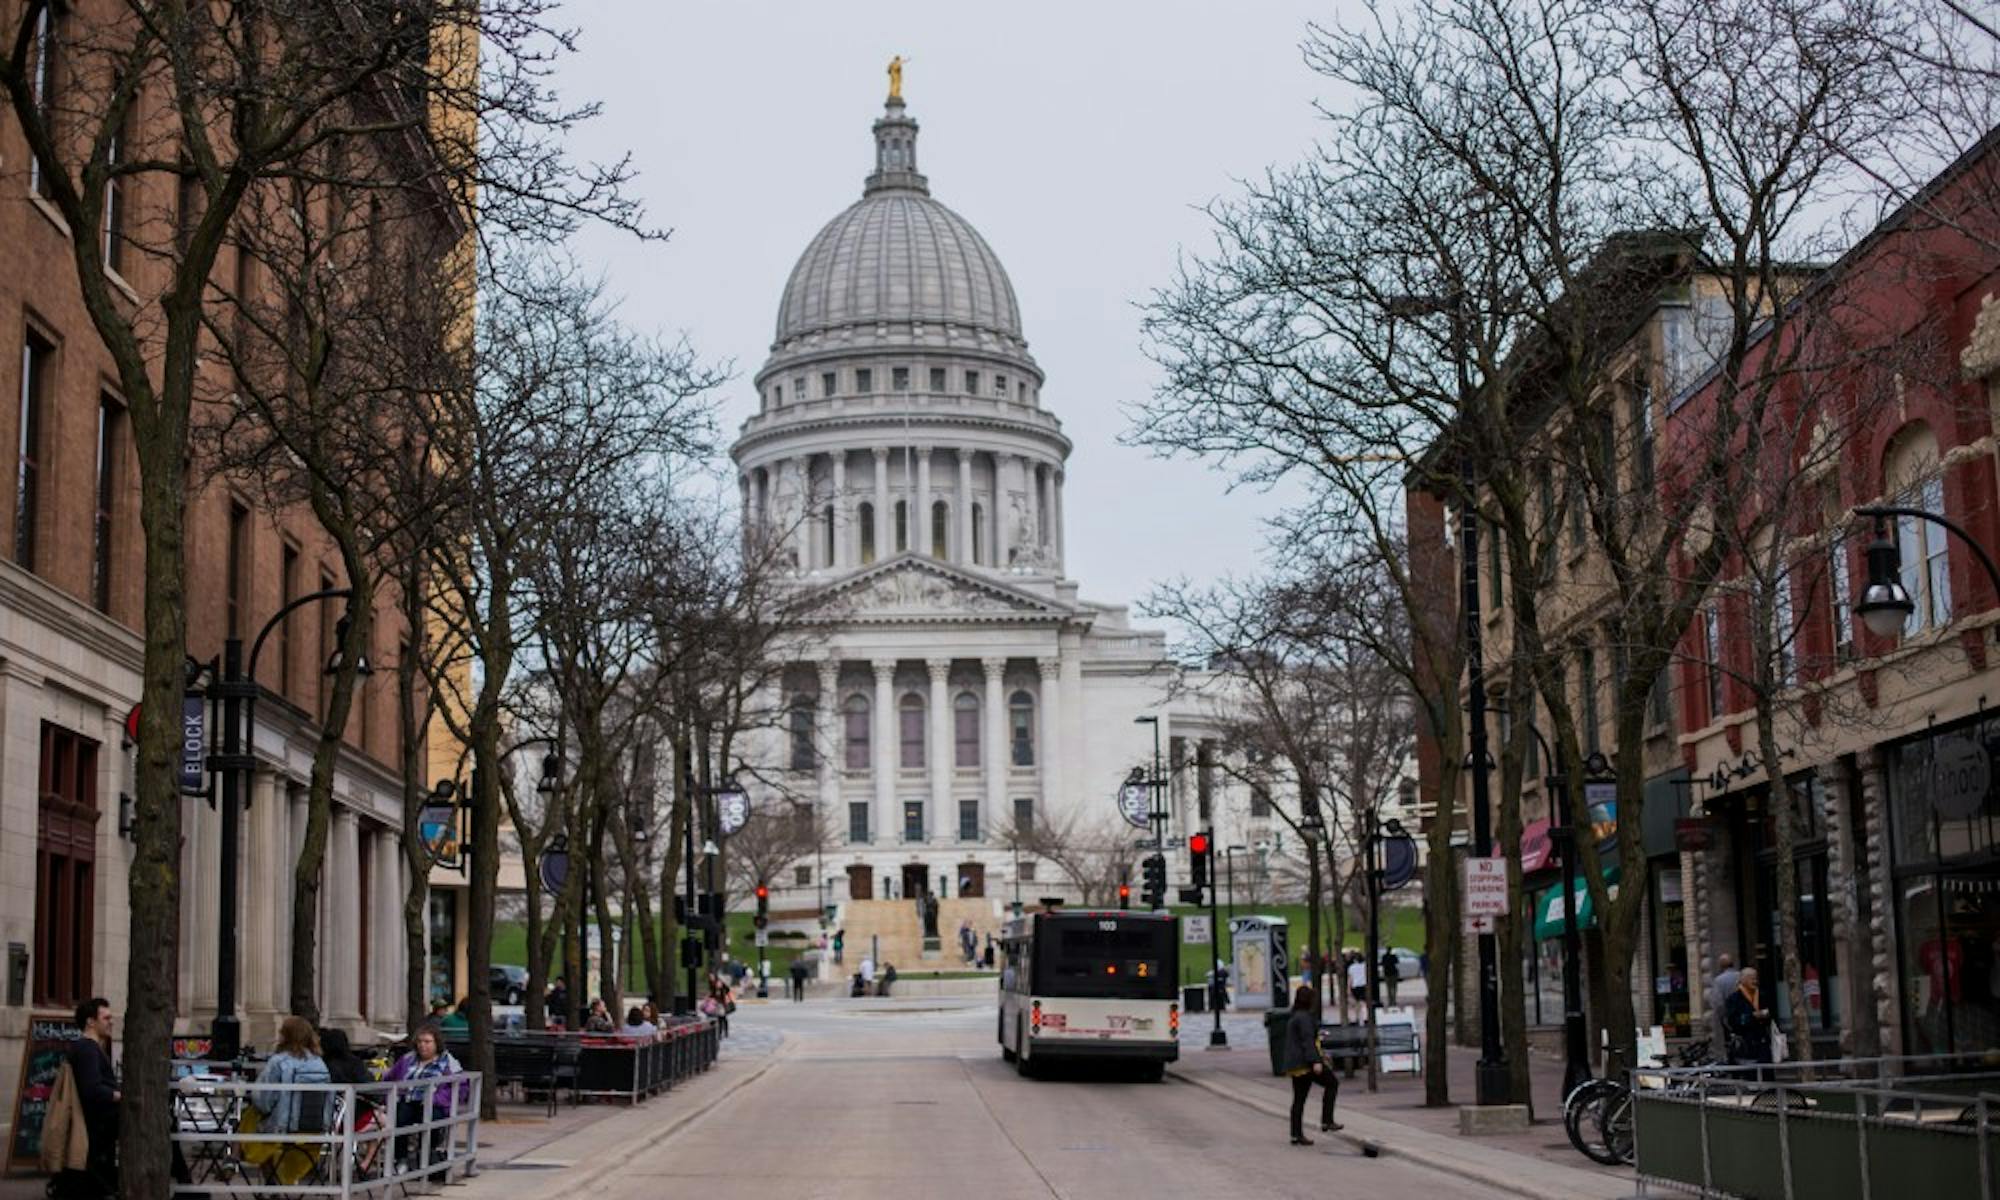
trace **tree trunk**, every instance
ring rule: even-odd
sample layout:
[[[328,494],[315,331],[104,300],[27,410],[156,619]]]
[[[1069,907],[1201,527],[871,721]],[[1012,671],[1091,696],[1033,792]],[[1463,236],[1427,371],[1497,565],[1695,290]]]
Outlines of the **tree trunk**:
[[[1755,710],[1760,756],[1763,760],[1774,824],[1775,885],[1781,972],[1785,995],[1789,998],[1792,1033],[1788,1038],[1789,1058],[1804,1062],[1813,1059],[1810,1009],[1805,998],[1803,968],[1799,950],[1797,869],[1795,856],[1796,820],[1792,793],[1785,776],[1775,732],[1775,716],[1767,689],[1759,696]]]
[[[1459,909],[1457,859],[1449,842],[1456,823],[1456,802],[1460,778],[1457,722],[1447,720],[1439,738],[1441,762],[1437,808],[1426,832],[1426,859],[1424,865],[1424,902],[1425,944],[1427,953],[1424,1077],[1426,1107],[1443,1107],[1451,1104],[1448,1064],[1453,986],[1457,974]]]
[[[171,1082],[168,1052],[177,1015],[182,824],[176,755],[181,743],[180,714],[185,681],[185,406],[129,396],[141,473],[141,515],[145,538],[144,671],[135,786],[134,847],[129,876],[129,938],[123,1070],[119,1153],[123,1194],[129,1200],[149,1200],[170,1194]],[[186,397],[191,364],[186,350],[168,354],[166,394]],[[168,347],[193,345],[194,316],[169,302]]]
[[[320,912],[319,899],[324,868],[336,770],[344,741],[344,732],[359,680],[353,667],[366,653],[372,636],[374,587],[368,568],[356,555],[344,554],[352,593],[345,603],[346,637],[339,650],[343,667],[335,673],[327,712],[316,741],[307,794],[307,822],[294,870],[289,973],[289,1011],[317,1024],[321,1021],[317,983],[317,937]]]
[[[428,939],[426,926],[430,857],[420,835],[421,811],[425,797],[425,778],[423,725],[429,713],[429,705],[418,706],[416,692],[419,669],[416,652],[402,656],[397,663],[398,717],[402,735],[402,853],[409,878],[402,907],[406,960],[405,981],[405,1031],[414,1030],[427,1016]],[[421,566],[417,565],[404,570],[401,600],[404,618],[414,638],[426,628]],[[412,553],[411,563],[421,564],[421,557]]]

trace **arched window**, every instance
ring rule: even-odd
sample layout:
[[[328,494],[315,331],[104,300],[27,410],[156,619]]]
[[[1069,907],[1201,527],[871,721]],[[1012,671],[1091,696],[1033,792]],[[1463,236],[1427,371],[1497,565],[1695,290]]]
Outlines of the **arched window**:
[[[921,696],[912,693],[904,696],[898,705],[899,731],[899,760],[901,768],[918,769],[925,767],[925,705]]]
[[[1012,695],[1009,702],[1011,760],[1014,766],[1034,766],[1034,699],[1026,690],[1017,690]]]
[[[974,564],[982,564],[985,558],[984,543],[984,514],[982,505],[975,503],[972,507],[972,520],[971,524],[972,536],[971,559]]]
[[[872,563],[876,558],[876,542],[875,511],[872,503],[864,502],[857,507],[857,522],[859,527],[861,550],[860,559],[863,564]]]
[[[788,727],[790,738],[790,765],[793,770],[803,771],[813,769],[816,764],[816,756],[814,744],[814,707],[812,697],[801,694],[793,697],[788,706]]]
[[[851,770],[864,770],[870,766],[871,740],[870,706],[867,697],[857,694],[849,698],[843,706],[845,767]]]
[[[981,765],[980,748],[980,703],[977,697],[970,691],[960,693],[954,701],[954,761],[958,768],[975,768]]]
[[[895,548],[897,552],[907,551],[910,547],[909,506],[907,501],[897,500],[894,509],[895,533]]]
[[[933,557],[944,559],[948,557],[949,513],[947,503],[941,500],[933,502],[931,516],[931,553]]]
[[[1904,634],[1948,624],[1952,616],[1947,534],[1926,520],[1899,517],[1896,537],[1900,561],[1900,581],[1916,605],[1905,624]],[[1922,422],[1913,422],[1897,433],[1884,456],[1884,490],[1892,503],[1942,513],[1944,506],[1939,450],[1935,434]]]
[[[824,535],[823,539],[824,563],[830,566],[836,562],[836,514],[834,506],[830,504],[824,507],[823,515]]]

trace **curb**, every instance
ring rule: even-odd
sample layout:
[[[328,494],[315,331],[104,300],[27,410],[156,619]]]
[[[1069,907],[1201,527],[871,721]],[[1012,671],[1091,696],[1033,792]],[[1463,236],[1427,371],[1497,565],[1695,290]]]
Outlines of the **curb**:
[[[780,1042],[757,1068],[729,1085],[721,1092],[660,1125],[648,1127],[647,1140],[654,1143],[672,1137],[720,1103],[760,1079],[779,1064],[788,1039],[781,1036]],[[541,1195],[547,1200],[563,1200],[585,1194],[595,1184],[626,1164],[622,1156],[605,1155],[595,1164],[565,1171],[563,1179]],[[538,1156],[565,1138],[556,1138],[528,1153]],[[605,1119],[612,1120],[644,1112],[644,1108],[634,1108]],[[566,1137],[580,1135],[598,1127],[594,1124],[570,1132]],[[477,1178],[489,1176],[490,1169],[481,1171]]]
[[[1321,1139],[1337,1139],[1364,1153],[1371,1149],[1381,1156],[1398,1158],[1427,1169],[1473,1182],[1506,1194],[1534,1200],[1548,1200],[1551,1193],[1547,1187],[1505,1172],[1484,1170],[1468,1162],[1437,1159],[1398,1145],[1392,1140],[1369,1138],[1351,1132],[1321,1133]],[[1288,1105],[1266,1101],[1178,1070],[1170,1070],[1169,1078],[1201,1089],[1259,1112],[1282,1119],[1290,1117]],[[1368,1125],[1395,1124],[1383,1118],[1364,1115],[1360,1119]],[[1350,1113],[1347,1122],[1357,1119]]]

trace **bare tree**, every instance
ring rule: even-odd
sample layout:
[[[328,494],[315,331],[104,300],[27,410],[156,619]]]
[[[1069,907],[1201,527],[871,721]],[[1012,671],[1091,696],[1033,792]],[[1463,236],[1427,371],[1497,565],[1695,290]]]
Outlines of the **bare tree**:
[[[1076,890],[1083,906],[1110,906],[1116,902],[1118,886],[1129,883],[1139,859],[1132,830],[1108,818],[1073,810],[1056,817],[1040,813],[1025,822],[1009,816],[996,831],[998,841],[1018,855],[1025,855],[1053,864]]]

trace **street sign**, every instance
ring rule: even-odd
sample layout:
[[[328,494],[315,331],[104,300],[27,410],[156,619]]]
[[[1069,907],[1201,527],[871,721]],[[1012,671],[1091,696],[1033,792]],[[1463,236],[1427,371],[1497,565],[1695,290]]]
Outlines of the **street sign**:
[[[185,795],[201,795],[207,790],[204,772],[206,701],[200,694],[190,694],[183,697],[182,737],[179,764],[179,789]]]
[[[1471,934],[1491,934],[1497,932],[1497,919],[1490,915],[1469,915],[1464,919],[1464,931]]]
[[[1147,829],[1150,823],[1151,789],[1145,782],[1129,782],[1120,788],[1117,799],[1121,816],[1130,824],[1141,829]]]
[[[1183,944],[1190,945],[1203,945],[1212,942],[1212,929],[1210,916],[1190,916],[1181,917]]]
[[[538,865],[539,878],[545,893],[552,895],[562,892],[566,883],[570,860],[566,835],[557,834],[541,854]]]
[[[1473,918],[1482,917],[1490,918],[1504,916],[1510,911],[1505,859],[1498,857],[1483,858],[1473,857],[1464,861],[1464,913],[1469,928]]]
[[[1382,841],[1382,876],[1381,887],[1386,891],[1392,891],[1407,885],[1416,875],[1418,856],[1414,839],[1406,835],[1385,837]]]
[[[769,944],[769,934],[767,930],[760,929],[755,932],[754,944],[758,947],[767,947]]]

